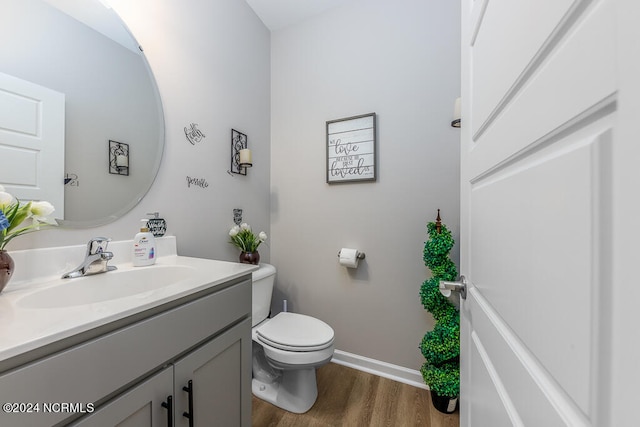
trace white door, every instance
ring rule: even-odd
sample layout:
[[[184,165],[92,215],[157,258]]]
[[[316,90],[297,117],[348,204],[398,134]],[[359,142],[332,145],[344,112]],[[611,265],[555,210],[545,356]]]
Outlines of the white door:
[[[23,201],[34,200],[46,200],[53,204],[56,210],[54,214],[56,218],[64,218],[64,140],[65,98],[64,94],[0,72],[0,182],[6,190]]]
[[[640,202],[640,86],[640,2],[627,0],[462,0],[462,155],[461,272],[471,283],[461,307],[461,425],[482,427],[517,426],[576,426],[619,427],[640,425],[640,367],[640,333],[636,314],[640,285],[634,266],[640,266]]]

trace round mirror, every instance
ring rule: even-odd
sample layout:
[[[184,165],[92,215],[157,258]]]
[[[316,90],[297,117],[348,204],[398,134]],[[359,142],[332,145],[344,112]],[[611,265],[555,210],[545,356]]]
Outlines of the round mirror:
[[[37,155],[27,155],[24,149],[11,160],[17,175],[33,171],[33,176],[42,176],[59,166],[49,184],[62,187],[64,200],[63,209],[56,208],[56,213],[64,212],[59,222],[63,227],[94,227],[114,221],[135,206],[144,196],[152,184],[159,168],[164,145],[164,123],[161,103],[155,80],[142,50],[115,12],[99,0],[0,0],[0,74],[25,81],[62,94],[63,147],[57,149],[59,161],[55,161],[55,154],[44,160]],[[11,186],[15,177],[0,173],[0,183]],[[0,151],[10,145],[12,153],[19,151],[0,135]],[[39,112],[34,109],[36,121],[40,120]],[[19,140],[20,132],[13,131]],[[65,165],[56,165],[63,160]],[[7,128],[0,122],[0,128]],[[8,156],[0,154],[6,160]]]

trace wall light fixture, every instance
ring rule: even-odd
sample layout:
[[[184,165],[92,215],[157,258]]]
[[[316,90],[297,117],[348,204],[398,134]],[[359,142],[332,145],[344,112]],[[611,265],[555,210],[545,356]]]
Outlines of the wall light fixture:
[[[450,126],[460,128],[461,126],[461,99],[459,96],[455,101],[454,105],[454,109],[453,120]]]
[[[247,168],[252,167],[252,157],[251,150],[247,148],[247,135],[236,130],[232,129],[231,138],[231,167],[230,172],[243,175],[247,175]]]
[[[109,140],[109,173],[112,174],[124,175],[129,176],[129,144],[117,142],[118,141]]]

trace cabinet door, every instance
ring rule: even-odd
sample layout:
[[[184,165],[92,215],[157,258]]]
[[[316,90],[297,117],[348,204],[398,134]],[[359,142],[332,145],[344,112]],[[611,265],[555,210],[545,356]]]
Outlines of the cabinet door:
[[[162,402],[167,402],[168,396],[172,395],[174,386],[173,379],[173,367],[168,367],[137,386],[120,395],[114,400],[102,406],[92,414],[71,425],[86,427],[165,427],[169,427],[168,419],[170,415],[169,409],[162,406]]]
[[[193,351],[175,363],[175,380],[176,426],[183,427],[190,426],[188,417],[183,414],[189,414],[189,400],[191,397],[193,410],[190,414],[193,419],[192,426],[225,427],[241,426],[247,427],[251,426],[251,326],[249,318]],[[191,392],[186,391],[182,388],[187,388],[191,380]]]

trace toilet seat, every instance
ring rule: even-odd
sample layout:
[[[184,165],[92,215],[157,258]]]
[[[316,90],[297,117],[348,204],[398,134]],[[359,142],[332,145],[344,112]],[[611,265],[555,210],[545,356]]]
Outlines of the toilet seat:
[[[271,319],[264,324],[256,328],[256,335],[259,341],[267,345],[281,350],[299,352],[310,352],[322,350],[332,346],[334,339],[334,332],[332,328],[324,322],[313,317],[295,313],[286,312],[282,312]]]

